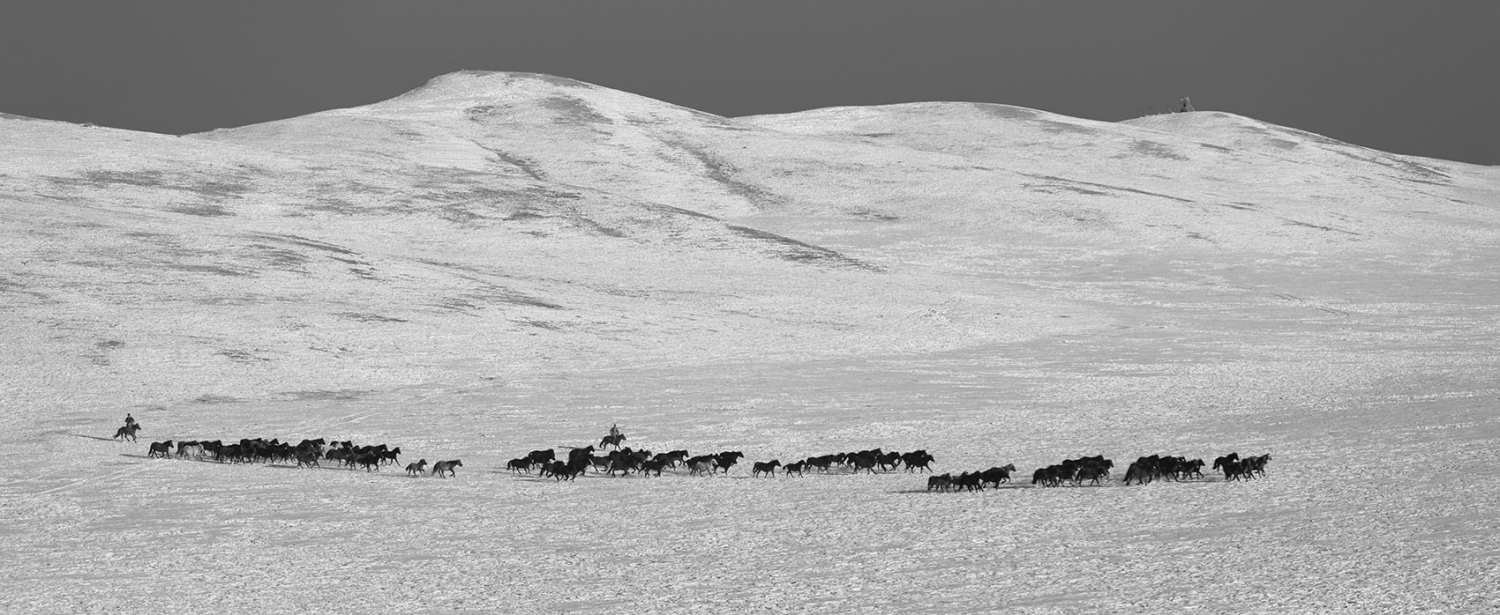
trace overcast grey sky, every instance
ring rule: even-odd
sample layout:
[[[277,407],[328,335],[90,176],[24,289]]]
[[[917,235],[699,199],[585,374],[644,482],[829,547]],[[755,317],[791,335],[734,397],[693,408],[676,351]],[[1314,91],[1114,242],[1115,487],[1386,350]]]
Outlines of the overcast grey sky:
[[[489,2],[114,0],[6,0],[0,7],[0,112],[166,133],[197,132],[376,102],[415,88],[436,75],[462,69],[541,72],[570,77],[726,116],[797,111],[827,106],[946,100],[1005,103],[1100,120],[1121,120],[1160,110],[1188,95],[1199,109],[1232,112],[1388,151],[1488,164],[1500,163],[1500,1],[1203,2],[1199,1],[1058,2],[830,0]]]

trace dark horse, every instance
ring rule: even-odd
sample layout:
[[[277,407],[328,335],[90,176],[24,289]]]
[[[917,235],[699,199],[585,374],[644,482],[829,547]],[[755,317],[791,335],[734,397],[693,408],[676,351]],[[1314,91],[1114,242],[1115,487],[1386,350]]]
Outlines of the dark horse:
[[[136,441],[137,439],[136,434],[141,428],[139,423],[133,423],[120,427],[115,434],[113,438],[120,439],[127,439],[131,441]]]
[[[1237,452],[1232,452],[1230,454],[1216,458],[1212,466],[1212,470],[1220,470],[1226,463],[1238,461],[1240,457]]]
[[[600,445],[600,450],[613,446],[617,449],[619,449],[622,442],[626,441],[627,437],[623,434],[613,434],[602,437]]]
[[[1008,464],[1002,467],[994,467],[979,473],[981,478],[981,484],[988,483],[998,488],[1000,484],[1010,481],[1010,473],[1016,470],[1014,464]]]

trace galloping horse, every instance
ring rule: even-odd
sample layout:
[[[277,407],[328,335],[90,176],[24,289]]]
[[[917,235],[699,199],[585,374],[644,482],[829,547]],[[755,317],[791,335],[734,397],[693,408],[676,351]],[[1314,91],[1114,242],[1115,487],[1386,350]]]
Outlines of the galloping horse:
[[[297,467],[321,467],[318,462],[318,455],[309,450],[299,450],[294,453],[297,460]]]
[[[130,423],[130,424],[120,427],[115,434],[113,438],[120,439],[127,439],[131,441],[137,441],[136,433],[141,429],[140,423]]]
[[[617,450],[621,447],[621,443],[628,439],[624,434],[611,434],[601,438],[600,451],[610,446],[614,446]]]
[[[416,462],[407,465],[406,470],[407,473],[413,476],[418,476],[424,473],[428,462],[424,458]]]
[[[1230,454],[1216,458],[1212,466],[1212,470],[1220,470],[1222,466],[1229,462],[1238,461],[1240,457],[1237,452],[1232,452]]]
[[[706,456],[702,458],[689,461],[690,472],[689,475],[696,475],[707,476],[713,473],[717,465],[717,459],[712,456]]]
[[[906,467],[906,471],[910,472],[918,470],[925,470],[931,473],[930,463],[936,459],[924,450],[919,450],[900,455],[900,460]]]
[[[998,488],[1000,484],[1010,481],[1010,473],[1016,470],[1014,464],[1009,464],[999,467],[993,467],[980,473],[982,483],[988,483]]]
[[[439,461],[433,464],[432,469],[432,476],[439,477],[445,477],[445,475],[457,476],[454,467],[462,467],[463,463],[459,460],[447,460],[445,461]]]

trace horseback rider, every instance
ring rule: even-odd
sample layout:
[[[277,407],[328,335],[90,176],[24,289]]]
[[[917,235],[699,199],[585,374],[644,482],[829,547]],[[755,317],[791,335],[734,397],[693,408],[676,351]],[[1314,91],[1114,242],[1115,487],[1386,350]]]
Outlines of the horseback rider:
[[[616,424],[612,424],[609,433],[610,437],[618,438],[621,434]]]
[[[125,420],[125,424],[127,427],[135,425],[136,421],[130,413],[127,413]]]

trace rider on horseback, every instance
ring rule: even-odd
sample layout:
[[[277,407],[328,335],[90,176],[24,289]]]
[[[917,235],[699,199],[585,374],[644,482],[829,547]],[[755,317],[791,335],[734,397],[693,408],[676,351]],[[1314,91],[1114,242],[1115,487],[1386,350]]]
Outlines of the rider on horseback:
[[[611,426],[609,434],[604,437],[599,444],[600,448],[604,448],[612,446],[618,449],[626,438],[620,431],[617,424]]]
[[[132,417],[130,413],[127,413],[125,420],[125,424],[127,427],[132,426],[136,424],[136,420]]]

